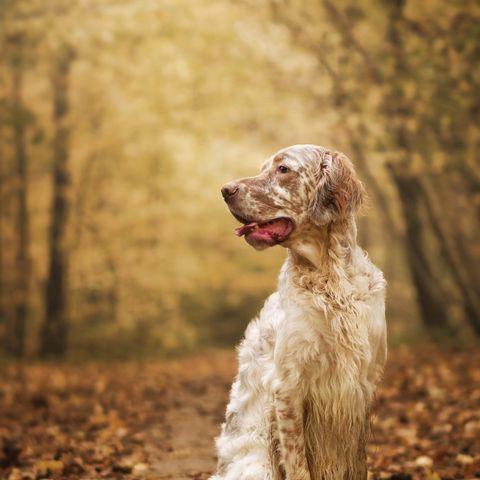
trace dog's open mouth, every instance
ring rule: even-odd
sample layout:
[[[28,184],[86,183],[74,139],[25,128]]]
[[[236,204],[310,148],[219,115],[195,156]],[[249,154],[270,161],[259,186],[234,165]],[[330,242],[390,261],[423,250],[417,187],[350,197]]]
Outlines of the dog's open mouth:
[[[290,219],[285,217],[277,218],[261,223],[247,220],[235,214],[232,214],[241,222],[245,224],[241,227],[237,228],[235,232],[237,236],[244,236],[247,242],[255,248],[260,250],[283,242],[287,239],[294,229],[294,222]]]

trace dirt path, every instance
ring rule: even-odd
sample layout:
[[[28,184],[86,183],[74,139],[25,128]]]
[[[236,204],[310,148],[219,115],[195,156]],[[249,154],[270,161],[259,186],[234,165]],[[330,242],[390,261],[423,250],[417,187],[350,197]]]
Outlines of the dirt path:
[[[183,382],[171,408],[166,414],[165,421],[168,426],[167,443],[167,448],[161,452],[160,457],[152,466],[152,471],[158,474],[160,478],[181,480],[186,479],[207,479],[214,469],[216,464],[214,444],[214,438],[219,432],[220,425],[223,420],[223,414],[228,397],[228,387],[224,379],[214,376],[208,376],[201,379]],[[155,428],[150,433],[153,442],[155,442]]]

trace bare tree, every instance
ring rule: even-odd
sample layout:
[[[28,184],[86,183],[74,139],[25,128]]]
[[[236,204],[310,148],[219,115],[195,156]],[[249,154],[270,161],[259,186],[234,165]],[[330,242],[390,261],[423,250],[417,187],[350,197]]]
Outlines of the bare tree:
[[[25,341],[26,327],[29,305],[30,266],[29,247],[29,213],[27,204],[28,194],[28,182],[27,175],[28,165],[26,131],[29,114],[23,105],[22,95],[24,67],[24,38],[21,32],[8,37],[8,46],[10,55],[12,72],[11,83],[11,96],[12,100],[11,121],[13,132],[13,144],[16,185],[15,192],[16,204],[15,227],[17,244],[15,260],[15,277],[13,323],[10,330],[11,337],[9,341],[11,352],[18,358],[23,358],[25,351]]]
[[[0,113],[0,327],[6,323],[6,314],[4,300],[5,287],[4,270],[4,244],[3,240],[4,210],[4,163],[3,158],[4,154],[3,149],[3,124],[4,120],[1,110]],[[2,105],[2,99],[0,99],[0,108]]]
[[[69,163],[69,144],[70,130],[67,121],[69,110],[69,76],[71,67],[75,54],[74,50],[68,45],[63,45],[59,50],[56,57],[52,75],[53,101],[54,106],[53,111],[54,136],[53,145],[53,199],[52,197],[49,243],[49,266],[45,297],[46,311],[42,330],[41,347],[40,353],[43,357],[52,356],[62,357],[66,353],[68,328],[67,309],[68,252],[67,247],[67,226],[69,210],[69,200],[68,193],[70,184]]]

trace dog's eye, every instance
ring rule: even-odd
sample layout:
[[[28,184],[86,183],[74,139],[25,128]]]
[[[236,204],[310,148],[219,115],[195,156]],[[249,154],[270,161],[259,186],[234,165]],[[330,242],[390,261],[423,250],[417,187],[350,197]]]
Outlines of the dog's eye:
[[[280,165],[279,167],[278,165],[277,172],[284,174],[289,172],[290,170],[289,168],[283,165]]]

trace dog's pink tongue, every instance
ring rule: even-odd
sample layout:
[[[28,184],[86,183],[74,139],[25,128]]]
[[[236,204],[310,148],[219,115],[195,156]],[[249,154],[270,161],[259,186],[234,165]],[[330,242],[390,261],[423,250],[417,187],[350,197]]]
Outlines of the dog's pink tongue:
[[[258,223],[252,222],[236,229],[235,230],[235,234],[240,237],[244,235],[248,235],[250,232],[254,230]]]
[[[275,245],[284,241],[293,230],[293,226],[290,220],[283,218],[279,218],[260,224],[252,222],[234,230],[237,236],[245,236],[245,240],[256,249],[259,250]]]

